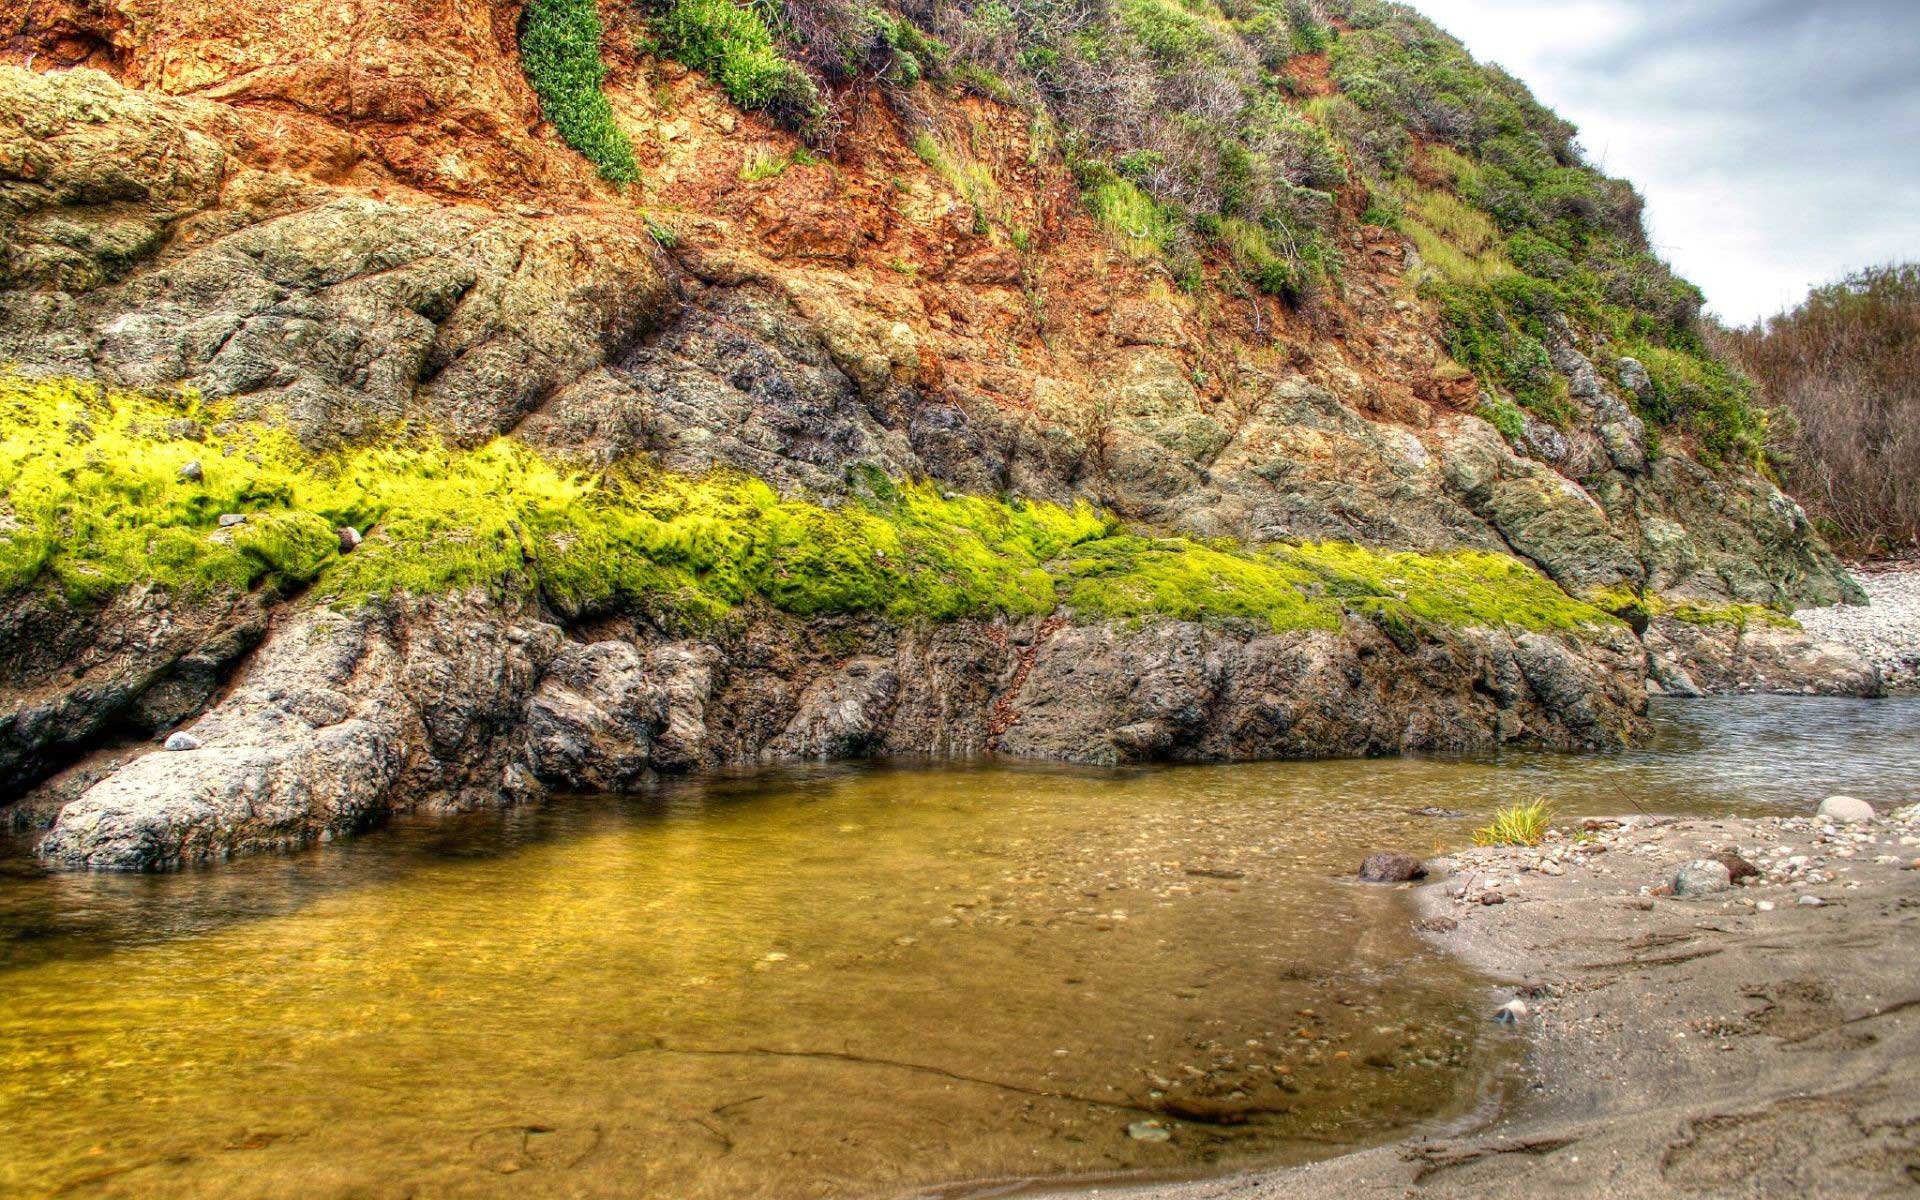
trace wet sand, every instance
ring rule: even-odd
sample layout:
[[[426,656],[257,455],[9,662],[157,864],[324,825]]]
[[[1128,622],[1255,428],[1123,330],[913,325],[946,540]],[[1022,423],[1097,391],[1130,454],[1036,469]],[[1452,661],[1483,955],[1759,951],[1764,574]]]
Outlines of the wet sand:
[[[1597,853],[1564,841],[1535,850],[1474,849],[1441,861],[1448,873],[1414,890],[1418,921],[1438,943],[1503,984],[1488,1002],[1489,1019],[1509,995],[1524,999],[1529,1046],[1523,1078],[1501,1115],[1476,1130],[1406,1140],[1299,1168],[1174,1185],[1089,1187],[1071,1194],[1163,1200],[1402,1196],[1442,1197],[1911,1196],[1920,1190],[1920,806],[1911,806],[1864,826],[1835,826],[1813,818],[1646,821],[1589,834]],[[1721,893],[1690,898],[1664,895],[1678,865],[1732,847],[1763,869],[1762,878]]]

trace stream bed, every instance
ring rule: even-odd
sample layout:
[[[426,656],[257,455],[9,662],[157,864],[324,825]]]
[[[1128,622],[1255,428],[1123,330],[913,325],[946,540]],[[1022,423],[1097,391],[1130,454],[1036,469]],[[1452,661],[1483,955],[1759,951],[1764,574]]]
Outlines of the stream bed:
[[[1180,1175],[1317,1158],[1488,1111],[1516,1060],[1514,1036],[1490,1021],[1495,990],[1422,942],[1403,891],[1351,881],[1368,849],[1444,852],[1501,804],[1546,795],[1560,814],[1804,812],[1836,790],[1882,803],[1920,799],[1920,701],[1763,699],[1658,703],[1654,742],[1631,752],[1579,756],[1542,753],[1104,771],[1001,764],[830,766],[671,782],[647,797],[558,800],[515,810],[403,822],[345,844],[170,876],[48,875],[14,842],[0,862],[0,1195],[140,1197],[659,1197],[663,1200],[985,1194],[1013,1180],[1136,1173]]]

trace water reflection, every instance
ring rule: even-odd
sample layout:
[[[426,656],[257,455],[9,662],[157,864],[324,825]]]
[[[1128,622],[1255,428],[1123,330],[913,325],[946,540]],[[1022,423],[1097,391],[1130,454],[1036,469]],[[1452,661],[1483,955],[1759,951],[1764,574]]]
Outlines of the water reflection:
[[[341,847],[176,876],[46,876],[16,853],[0,881],[0,1108],[17,1131],[0,1152],[0,1191],[124,1196],[647,1195],[682,1197],[881,1195],[942,1180],[1117,1170],[1180,1170],[1316,1155],[1471,1108],[1501,1055],[1479,982],[1411,937],[1397,893],[1344,882],[1364,849],[1454,845],[1489,807],[1539,793],[1577,812],[1803,809],[1833,789],[1888,803],[1920,793],[1920,707],[1913,702],[1746,700],[1663,706],[1652,747],[1606,756],[1531,755],[1102,772],[1032,767],[833,767],[684,782],[629,801],[569,801],[397,826]],[[1166,1142],[1128,1135],[1142,1120],[1159,1120]]]

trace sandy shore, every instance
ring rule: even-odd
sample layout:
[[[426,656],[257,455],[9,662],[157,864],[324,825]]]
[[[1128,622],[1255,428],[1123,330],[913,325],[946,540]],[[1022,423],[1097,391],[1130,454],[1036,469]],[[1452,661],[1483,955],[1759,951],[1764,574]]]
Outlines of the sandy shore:
[[[1525,1002],[1529,1051],[1514,1101],[1486,1128],[1458,1137],[1414,1139],[1294,1169],[1175,1185],[1082,1188],[1071,1194],[1168,1200],[1402,1196],[1442,1197],[1911,1196],[1920,1191],[1920,804],[1850,827],[1812,818],[1663,821],[1642,818],[1563,836],[1537,849],[1474,849],[1439,861],[1448,873],[1416,890],[1422,928]],[[1727,891],[1683,898],[1668,894],[1679,866],[1732,848],[1762,872]]]

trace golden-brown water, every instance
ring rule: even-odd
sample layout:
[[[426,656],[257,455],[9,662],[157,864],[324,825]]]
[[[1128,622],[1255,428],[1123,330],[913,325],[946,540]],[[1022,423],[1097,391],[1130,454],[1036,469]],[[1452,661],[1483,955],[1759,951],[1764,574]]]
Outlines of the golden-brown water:
[[[992,766],[821,769],[679,784],[639,800],[572,801],[399,827],[310,854],[170,877],[47,876],[16,856],[0,879],[0,1192],[10,1195],[309,1197],[865,1197],[969,1180],[1137,1170],[1176,1172],[1316,1156],[1469,1112],[1494,1092],[1507,1054],[1486,983],[1428,950],[1408,928],[1403,894],[1346,881],[1366,849],[1450,847],[1495,804],[1546,792],[1568,812],[1802,809],[1833,789],[1887,802],[1920,793],[1920,706],[1907,702],[1744,701],[1662,708],[1659,743],[1634,754],[1285,764],[1111,772]],[[1172,1136],[1160,1142],[1128,1135],[1150,1120]]]

